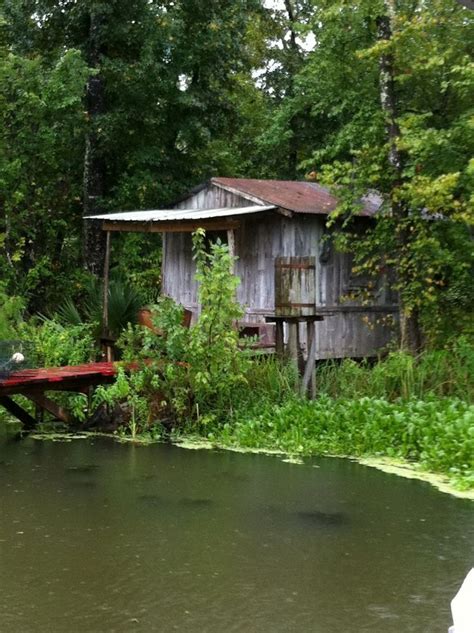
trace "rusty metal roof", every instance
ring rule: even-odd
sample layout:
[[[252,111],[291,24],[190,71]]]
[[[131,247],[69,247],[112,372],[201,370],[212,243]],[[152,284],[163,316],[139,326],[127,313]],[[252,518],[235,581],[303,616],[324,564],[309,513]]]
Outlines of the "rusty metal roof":
[[[337,207],[337,198],[330,193],[328,189],[316,183],[297,181],[248,179],[217,177],[211,178],[211,183],[228,190],[233,191],[259,204],[270,204],[296,213],[315,214],[328,214]],[[372,193],[363,198],[363,206],[358,215],[371,216],[381,207],[382,199],[376,194]]]

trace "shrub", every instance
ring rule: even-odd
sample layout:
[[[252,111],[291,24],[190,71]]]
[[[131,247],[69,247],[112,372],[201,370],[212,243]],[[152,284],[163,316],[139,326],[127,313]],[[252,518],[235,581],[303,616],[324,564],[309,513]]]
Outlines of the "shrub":
[[[25,302],[20,297],[14,296],[8,296],[2,289],[2,287],[0,283],[0,340],[16,338],[17,334],[17,329],[23,318],[23,313],[25,306]]]
[[[227,246],[220,241],[207,244],[204,230],[198,230],[193,237],[194,256],[196,263],[196,278],[199,284],[198,295],[201,308],[197,322],[188,329],[183,324],[183,309],[168,298],[163,298],[152,308],[155,330],[129,326],[118,342],[125,361],[146,360],[141,371],[148,373],[151,366],[159,378],[147,395],[151,402],[161,398],[160,413],[182,424],[190,419],[198,420],[204,425],[209,420],[225,418],[232,409],[236,395],[248,386],[247,375],[250,365],[247,351],[239,346],[239,337],[235,321],[244,314],[234,297],[239,281],[231,272],[233,261]]]
[[[32,344],[33,354],[32,363],[38,367],[49,367],[81,364],[94,360],[97,353],[91,325],[84,324],[65,326],[52,319],[45,318],[40,321],[32,320],[20,326],[19,333],[22,339]]]
[[[95,277],[90,277],[84,287],[83,292],[83,299],[79,303],[68,297],[58,306],[53,316],[54,320],[66,326],[77,326],[85,323],[90,324],[96,337],[101,335],[103,328],[103,284]],[[118,337],[129,323],[136,323],[138,310],[143,306],[143,298],[139,292],[125,280],[116,274],[112,274],[109,286],[108,321],[109,331],[112,336]]]

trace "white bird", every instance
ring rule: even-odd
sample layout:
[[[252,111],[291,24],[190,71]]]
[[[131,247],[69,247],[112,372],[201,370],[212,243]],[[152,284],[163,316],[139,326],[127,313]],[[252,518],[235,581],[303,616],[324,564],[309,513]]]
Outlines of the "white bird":
[[[24,355],[22,353],[18,352],[17,352],[13,354],[10,360],[11,363],[17,364],[22,363],[25,359]]]

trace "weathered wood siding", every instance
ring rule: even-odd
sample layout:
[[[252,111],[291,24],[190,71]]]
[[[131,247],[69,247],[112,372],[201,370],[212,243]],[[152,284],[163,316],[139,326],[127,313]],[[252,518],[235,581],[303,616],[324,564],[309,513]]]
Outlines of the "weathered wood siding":
[[[211,184],[194,195],[176,204],[174,208],[181,209],[199,209],[228,208],[226,207],[236,208],[248,206],[254,204],[247,199],[234,193],[229,192],[217,186]]]
[[[330,310],[333,314],[317,325],[317,358],[361,357],[375,354],[376,350],[389,342],[391,334],[390,329],[379,322],[388,317],[382,308],[392,297],[387,296],[382,287],[374,294],[374,308],[363,308],[355,302],[347,301],[347,293],[360,282],[351,273],[351,255],[336,252],[333,247],[324,246],[325,217],[316,215],[296,215],[290,218],[274,212],[264,212],[260,214],[242,217],[240,226],[235,232],[235,253],[238,257],[235,272],[242,279],[237,294],[238,301],[246,308],[245,320],[251,322],[263,322],[264,316],[274,313],[275,300],[274,289],[274,267],[276,257],[307,257],[312,256],[316,258],[316,295],[317,309]],[[197,286],[194,280],[195,268],[191,251],[191,235],[183,233],[167,233],[164,240],[163,289],[165,294],[197,313]],[[208,208],[249,206],[249,201],[212,185],[180,203],[177,208]],[[302,340],[306,335],[302,330]]]
[[[238,299],[246,308],[250,321],[261,321],[263,315],[273,314],[275,304],[274,281],[275,260],[277,257],[302,255],[307,256],[317,256],[320,225],[317,218],[306,216],[288,218],[276,213],[271,212],[254,217],[247,217],[236,231],[236,254],[239,258],[236,267],[236,274],[242,279],[238,292]]]
[[[192,258],[192,238],[190,233],[165,233],[163,237],[162,289],[163,294],[172,298],[177,302],[196,313],[198,308],[197,297],[197,285],[194,278],[196,270],[194,262]]]
[[[301,317],[314,315],[316,303],[316,257],[292,257],[276,257],[274,265],[275,303],[275,315],[284,317],[291,316]]]

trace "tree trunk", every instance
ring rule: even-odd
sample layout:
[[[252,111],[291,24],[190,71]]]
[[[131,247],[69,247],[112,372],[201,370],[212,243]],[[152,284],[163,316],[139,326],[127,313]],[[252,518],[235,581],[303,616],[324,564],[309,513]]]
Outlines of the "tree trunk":
[[[405,310],[402,301],[400,307],[400,345],[402,349],[409,351],[414,354],[418,353],[423,348],[423,339],[420,326],[418,310],[414,309],[410,311]]]
[[[289,46],[290,50],[290,61],[288,65],[289,79],[287,91],[287,98],[292,99],[295,93],[294,84],[294,80],[299,64],[300,51],[298,47],[297,38],[294,26],[296,22],[296,17],[291,0],[284,0],[285,8],[287,13],[290,38]],[[290,133],[288,156],[288,179],[294,179],[297,177],[299,134],[299,127],[297,115],[292,115],[288,122]]]
[[[403,180],[403,157],[399,147],[399,142],[401,135],[400,128],[397,121],[398,113],[398,105],[395,84],[395,76],[393,60],[393,55],[389,52],[383,52],[380,57],[379,64],[380,71],[379,75],[380,97],[381,105],[385,118],[388,143],[388,162],[392,170],[392,178],[390,198],[391,213],[397,225],[398,246],[400,254],[405,250],[410,239],[406,226],[406,221],[408,217],[408,210],[405,204],[399,200],[396,194]],[[422,338],[419,321],[418,310],[406,306],[402,296],[400,302],[400,344],[402,348],[415,354],[420,350]],[[384,0],[386,14],[377,18],[378,37],[379,41],[390,41],[393,31],[393,21],[396,10],[396,0]],[[404,281],[400,276],[400,270],[396,270],[398,280],[402,286]]]
[[[83,215],[86,216],[99,214],[103,210],[101,206],[103,196],[105,192],[105,165],[101,150],[98,131],[99,119],[104,111],[104,82],[100,74],[100,57],[102,52],[101,37],[101,31],[102,17],[91,9],[87,60],[91,68],[95,69],[97,72],[90,76],[87,83],[86,99],[89,129],[86,139],[86,144],[84,162],[83,188],[84,192]],[[100,222],[85,220],[84,224],[83,259],[85,267],[92,273],[99,276],[103,274],[106,233],[102,231]]]

